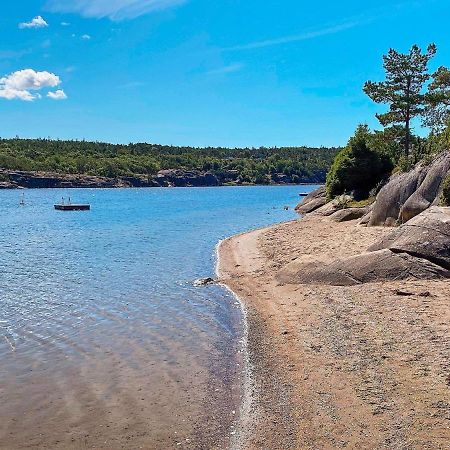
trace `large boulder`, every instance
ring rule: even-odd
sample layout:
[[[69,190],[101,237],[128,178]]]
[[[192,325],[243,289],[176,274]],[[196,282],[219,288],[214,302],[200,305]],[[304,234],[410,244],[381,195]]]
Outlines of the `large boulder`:
[[[300,214],[307,214],[312,212],[321,207],[327,203],[327,196],[324,185],[308,194],[298,206],[294,209]]]
[[[281,270],[278,276],[279,281],[283,283],[302,284],[323,284],[337,286],[349,286],[372,282],[414,279],[427,279],[450,278],[450,271],[425,259],[415,257],[405,253],[396,253],[387,249],[366,253],[349,258],[335,261],[325,265],[313,264],[298,266],[292,263]]]
[[[330,215],[330,219],[336,222],[342,222],[354,220],[359,219],[365,216],[369,211],[369,207],[352,207],[348,208],[345,208],[337,211]]]
[[[366,214],[359,220],[358,225],[365,226],[367,226],[370,221],[372,212],[374,207],[374,203],[373,202],[370,206],[369,204]]]
[[[439,201],[441,186],[443,182],[450,170],[450,152],[441,155],[430,165],[423,181],[415,192],[410,196],[401,209],[400,214],[400,218],[402,223],[406,222],[419,214],[434,204],[435,205],[439,203]]]
[[[345,208],[348,203],[355,199],[348,195],[342,195],[327,203],[314,211],[314,214],[325,216],[330,216],[339,211]]]
[[[419,163],[414,169],[406,173],[397,173],[393,175],[379,193],[368,223],[369,226],[396,226],[409,220],[429,207],[438,202],[441,186],[444,179],[450,170],[450,152],[445,152],[440,155],[428,166],[423,162]]]
[[[385,237],[379,242],[370,247],[368,251],[375,251],[383,249],[388,249],[396,253],[402,252],[417,257],[426,259],[445,268],[450,270],[450,207],[431,207],[398,228]]]
[[[370,226],[397,226],[399,222],[400,211],[402,206],[407,200],[418,188],[426,175],[426,167],[419,166],[412,171],[407,173],[397,173],[392,176],[387,184],[380,190],[368,224]]]
[[[365,253],[323,265],[317,263],[307,264],[294,261],[284,267],[279,274],[280,281],[287,283],[306,283],[336,285],[340,286],[382,281],[412,279],[427,279],[450,278],[450,207],[434,207],[428,209],[393,231],[368,249]]]
[[[342,205],[339,205],[337,201],[333,200],[324,204],[324,205],[314,211],[314,214],[324,216],[330,216],[336,212],[342,209]]]

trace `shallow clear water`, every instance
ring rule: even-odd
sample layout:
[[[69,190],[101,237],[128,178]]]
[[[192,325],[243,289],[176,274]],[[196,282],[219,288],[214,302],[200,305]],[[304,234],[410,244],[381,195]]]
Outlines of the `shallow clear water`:
[[[242,331],[240,310],[232,296],[219,286],[193,287],[192,280],[201,277],[214,276],[215,246],[219,240],[233,234],[295,217],[292,207],[298,202],[300,191],[311,191],[313,187],[288,186],[284,187],[248,187],[104,190],[25,190],[26,206],[19,206],[19,191],[0,191],[0,441],[9,448],[21,448],[27,445],[37,448],[128,448],[166,448],[178,444],[184,448],[205,441],[219,443],[231,424],[239,401],[239,341]],[[70,195],[73,202],[89,202],[92,208],[90,212],[58,212],[53,209],[54,203]]]

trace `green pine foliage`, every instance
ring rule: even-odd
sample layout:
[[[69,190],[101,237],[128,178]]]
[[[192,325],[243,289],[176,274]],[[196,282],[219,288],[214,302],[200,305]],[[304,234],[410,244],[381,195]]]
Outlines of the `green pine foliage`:
[[[327,194],[330,199],[345,193],[353,193],[356,200],[367,198],[371,190],[386,176],[392,171],[392,164],[390,158],[383,154],[376,151],[371,148],[371,141],[373,137],[366,125],[360,125],[346,147],[338,153],[328,174],[326,180],[326,186]]]
[[[444,181],[443,185],[442,198],[442,202],[444,205],[445,206],[450,206],[450,175],[448,175]]]
[[[81,174],[111,177],[144,175],[151,176],[164,169],[175,169],[208,171],[225,180],[231,173],[238,183],[267,184],[277,180],[277,174],[285,175],[294,183],[322,182],[339,148],[311,148],[303,147],[281,148],[244,148],[240,149],[216,148],[201,148],[166,146],[141,143],[125,145],[117,145],[98,142],[20,139],[0,139],[0,168],[12,170],[57,172],[58,173]]]

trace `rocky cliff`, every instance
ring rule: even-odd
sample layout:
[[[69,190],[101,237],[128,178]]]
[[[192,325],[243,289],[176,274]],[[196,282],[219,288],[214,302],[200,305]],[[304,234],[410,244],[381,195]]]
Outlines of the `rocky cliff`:
[[[9,171],[0,169],[0,189],[27,188],[112,188],[135,187],[167,187],[171,186],[184,187],[216,186],[220,184],[218,178],[214,175],[208,172],[175,170],[164,170],[151,177],[143,176],[136,176],[112,178],[74,174],[65,174],[41,172]]]
[[[0,189],[29,188],[112,188],[135,187],[206,187],[233,184],[238,185],[243,183],[238,170],[221,171],[220,175],[205,171],[174,169],[161,170],[156,175],[150,176],[142,175],[111,178],[78,174],[67,174],[43,172],[31,172],[0,169]],[[291,178],[282,174],[273,174],[271,184],[295,184]],[[312,177],[311,183],[323,181],[324,174],[320,174]]]

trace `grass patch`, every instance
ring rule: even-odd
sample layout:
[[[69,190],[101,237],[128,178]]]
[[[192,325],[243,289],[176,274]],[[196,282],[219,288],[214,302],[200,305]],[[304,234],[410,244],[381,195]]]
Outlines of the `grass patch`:
[[[362,200],[358,201],[354,200],[349,201],[347,205],[347,207],[352,207],[356,208],[361,207],[365,207],[370,205],[374,203],[376,199],[376,197],[369,197],[369,198]]]

